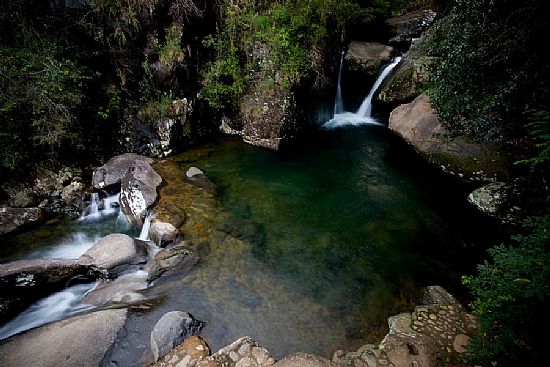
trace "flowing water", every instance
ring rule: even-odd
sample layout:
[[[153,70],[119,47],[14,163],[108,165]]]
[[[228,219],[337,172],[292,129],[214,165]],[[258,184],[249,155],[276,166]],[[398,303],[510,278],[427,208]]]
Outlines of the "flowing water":
[[[322,127],[325,129],[333,129],[348,126],[375,125],[383,125],[383,122],[373,116],[373,111],[372,100],[377,90],[393,69],[398,65],[402,58],[403,57],[395,57],[390,64],[384,66],[381,71],[359,109],[355,112],[344,111],[341,88],[341,76],[343,68],[344,57],[342,56],[336,94],[334,114],[333,118],[327,122]]]

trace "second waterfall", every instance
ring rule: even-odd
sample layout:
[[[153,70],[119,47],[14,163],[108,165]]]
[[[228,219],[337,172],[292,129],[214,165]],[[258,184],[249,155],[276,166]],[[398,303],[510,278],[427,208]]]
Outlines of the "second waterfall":
[[[342,54],[338,80],[337,91],[335,101],[334,117],[323,125],[322,128],[327,129],[332,129],[345,126],[353,126],[373,124],[376,125],[380,125],[379,121],[373,117],[372,108],[372,101],[374,94],[393,69],[398,65],[402,58],[403,57],[395,57],[390,64],[384,66],[374,83],[366,98],[363,101],[358,111],[356,112],[348,112],[344,111],[342,98],[341,83],[342,69],[343,71],[344,54]]]

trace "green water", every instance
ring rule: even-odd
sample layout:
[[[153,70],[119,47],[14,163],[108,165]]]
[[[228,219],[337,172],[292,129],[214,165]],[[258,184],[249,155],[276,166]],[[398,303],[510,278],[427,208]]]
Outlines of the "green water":
[[[146,365],[150,362],[149,338],[152,328],[164,313],[173,310],[187,311],[207,324],[201,333],[214,351],[245,335],[249,335],[279,358],[291,352],[302,351],[329,357],[338,349],[353,350],[367,342],[379,342],[387,331],[386,318],[401,311],[410,311],[417,302],[423,286],[439,284],[460,295],[459,275],[471,273],[490,237],[495,237],[489,224],[467,205],[464,189],[419,158],[411,149],[384,128],[370,126],[319,132],[297,150],[280,154],[246,145],[236,139],[222,139],[198,147],[173,158],[183,174],[191,166],[199,166],[216,185],[222,212],[213,209],[211,234],[200,249],[201,260],[195,267],[177,275],[163,278],[142,293],[151,300],[143,307],[131,308],[126,326],[106,360],[116,365]],[[0,248],[1,262],[24,258],[58,257],[76,258],[101,237],[109,233],[129,229],[118,222],[116,212],[93,221],[56,220],[37,229],[5,241]],[[208,217],[208,209],[203,201],[190,206]]]
[[[382,128],[361,127],[321,132],[298,150],[283,155],[246,145],[237,140],[226,139],[202,146],[174,158],[180,164],[182,176],[189,166],[199,166],[217,186],[220,200],[230,219],[216,225],[215,238],[203,251],[201,262],[193,270],[166,283],[152,287],[148,295],[163,299],[155,309],[131,316],[128,328],[132,330],[116,347],[111,360],[121,363],[136,363],[135,355],[147,354],[148,333],[165,311],[185,310],[207,323],[202,334],[214,351],[245,335],[251,336],[279,357],[291,352],[304,351],[329,357],[337,349],[352,350],[367,342],[379,342],[386,332],[386,318],[398,312],[412,309],[420,294],[420,287],[437,283],[458,292],[459,276],[472,270],[479,251],[472,251],[473,241],[482,241],[485,223],[466,205],[465,194],[456,184],[419,159],[414,152]]]

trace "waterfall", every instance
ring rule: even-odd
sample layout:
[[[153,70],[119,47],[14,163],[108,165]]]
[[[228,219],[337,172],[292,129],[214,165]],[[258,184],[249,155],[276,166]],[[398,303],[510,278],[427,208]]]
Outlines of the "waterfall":
[[[148,241],[149,239],[149,232],[151,224],[151,215],[152,214],[148,213],[145,218],[141,231],[141,232],[138,238],[139,240]]]
[[[342,51],[341,56],[339,72],[338,77],[337,87],[337,91],[335,101],[334,111],[334,115],[344,112],[343,102],[341,88],[341,80],[343,69],[344,57],[345,53],[346,52]]]
[[[90,202],[83,211],[80,217],[81,220],[94,220],[103,216],[110,215],[116,213],[119,207],[120,195],[119,193],[113,195],[107,196],[100,200],[98,193],[92,193]]]
[[[340,73],[338,82],[338,86],[335,103],[335,112],[334,117],[322,126],[323,129],[332,129],[347,126],[374,125],[381,125],[383,124],[372,117],[372,99],[375,93],[385,79],[397,64],[401,61],[402,57],[397,57],[393,59],[391,63],[385,66],[375,82],[368,95],[365,99],[356,113],[350,112],[345,112],[343,108],[341,92],[340,79],[342,73],[343,57],[342,55],[342,62],[340,66]]]
[[[386,77],[400,61],[401,61],[402,57],[395,57],[390,64],[387,65],[382,71],[376,80],[368,95],[363,102],[357,112],[358,115],[363,117],[372,118],[372,99],[375,93],[382,83]]]
[[[93,216],[97,216],[99,212],[99,205],[100,203],[99,198],[99,194],[97,193],[92,193],[91,196],[90,212],[89,215]]]

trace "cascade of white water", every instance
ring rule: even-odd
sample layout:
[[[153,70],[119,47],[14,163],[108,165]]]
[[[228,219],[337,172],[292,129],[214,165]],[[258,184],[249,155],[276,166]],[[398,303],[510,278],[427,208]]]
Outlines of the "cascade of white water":
[[[99,212],[99,203],[100,205],[99,197],[98,193],[92,193],[91,196],[90,211],[89,215],[94,216],[96,216]]]
[[[145,218],[140,234],[138,238],[139,240],[148,241],[149,239],[149,232],[151,224],[151,215],[152,214],[148,213]]]
[[[338,78],[337,87],[337,91],[335,101],[334,111],[334,115],[344,112],[343,102],[341,88],[341,80],[343,69],[343,65],[345,52],[343,51],[342,51]]]
[[[382,71],[376,80],[368,95],[363,102],[357,112],[357,115],[368,118],[372,118],[372,99],[375,93],[382,83],[386,77],[400,61],[401,61],[402,57],[395,57],[390,64],[387,65]]]

